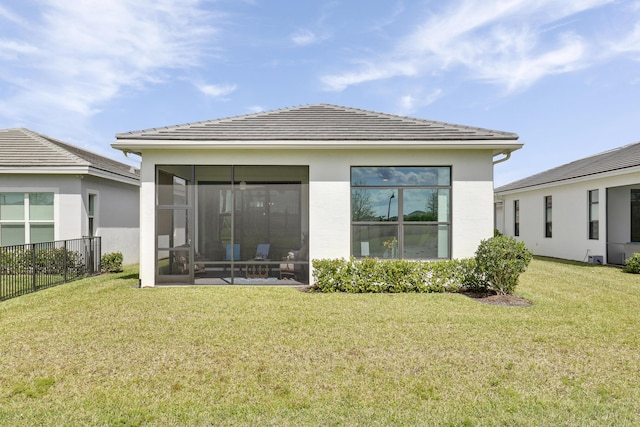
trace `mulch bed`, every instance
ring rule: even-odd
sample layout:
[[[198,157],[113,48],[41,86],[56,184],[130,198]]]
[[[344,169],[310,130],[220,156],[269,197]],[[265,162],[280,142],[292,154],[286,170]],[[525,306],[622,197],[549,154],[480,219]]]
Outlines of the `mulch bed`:
[[[513,294],[501,295],[473,292],[465,292],[464,295],[475,300],[480,303],[492,305],[508,306],[519,307],[528,307],[533,305],[531,302],[523,298]]]
[[[528,307],[534,305],[529,301],[516,295],[511,294],[505,295],[498,295],[489,293],[473,292],[463,292],[464,295],[480,303],[491,305],[521,307]],[[308,285],[303,285],[301,286],[295,286],[296,289],[302,292],[309,292],[311,287]]]

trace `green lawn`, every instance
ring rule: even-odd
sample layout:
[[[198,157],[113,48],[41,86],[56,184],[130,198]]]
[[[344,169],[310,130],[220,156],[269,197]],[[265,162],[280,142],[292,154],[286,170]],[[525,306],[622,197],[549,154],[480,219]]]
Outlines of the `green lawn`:
[[[535,303],[530,308],[483,305],[460,294],[312,294],[285,287],[199,287],[136,289],[136,270],[85,279],[0,303],[0,425],[22,426],[249,425],[253,426],[344,425],[419,425],[628,426],[640,424],[640,276],[625,274],[620,269],[535,259],[515,292]]]

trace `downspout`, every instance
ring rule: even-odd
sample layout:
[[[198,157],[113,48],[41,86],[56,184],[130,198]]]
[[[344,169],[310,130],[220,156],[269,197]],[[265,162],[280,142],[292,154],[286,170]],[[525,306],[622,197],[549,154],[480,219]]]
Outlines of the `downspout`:
[[[500,153],[498,154],[503,154],[506,156],[504,157],[493,161],[493,165],[495,165],[501,163],[510,159],[512,151],[508,151],[506,152]]]

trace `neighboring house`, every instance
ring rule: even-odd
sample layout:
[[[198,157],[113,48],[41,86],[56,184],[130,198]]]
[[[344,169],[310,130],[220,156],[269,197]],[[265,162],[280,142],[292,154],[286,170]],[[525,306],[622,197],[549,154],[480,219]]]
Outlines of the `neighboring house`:
[[[126,264],[139,262],[139,173],[137,169],[26,129],[17,128],[0,130],[0,245],[9,245],[81,238],[85,236],[101,236],[102,253],[121,251]]]
[[[640,252],[640,143],[635,143],[566,164],[495,189],[496,207],[496,226],[501,232],[524,242],[535,254],[573,260],[620,265],[635,252]]]
[[[309,283],[311,260],[320,258],[379,257],[429,260],[472,257],[480,241],[493,235],[493,158],[521,148],[516,134],[405,117],[325,104],[317,104],[195,123],[118,134],[114,148],[141,155],[141,286],[165,283]]]

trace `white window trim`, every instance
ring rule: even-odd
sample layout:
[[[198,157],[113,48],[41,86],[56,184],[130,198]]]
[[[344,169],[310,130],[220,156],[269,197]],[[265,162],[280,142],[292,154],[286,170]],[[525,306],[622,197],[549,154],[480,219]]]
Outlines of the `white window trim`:
[[[83,228],[86,236],[90,236],[89,223],[89,198],[91,195],[95,196],[94,201],[93,225],[94,229],[94,236],[99,236],[98,232],[100,221],[99,209],[100,201],[100,191],[93,189],[86,189],[84,201],[85,201],[85,208],[83,216],[85,219],[85,224]]]
[[[25,244],[31,244],[31,238],[30,227],[31,223],[38,224],[48,224],[53,223],[54,229],[54,240],[59,240],[59,219],[60,215],[59,211],[60,207],[59,196],[59,187],[17,187],[0,187],[0,193],[22,193],[25,199],[24,201],[25,217],[21,220],[8,220],[2,221],[2,223],[11,224],[11,223],[20,224],[24,224],[25,228]],[[47,220],[35,220],[27,219],[29,208],[29,199],[28,195],[32,193],[53,193],[54,198],[53,203],[53,221]]]

